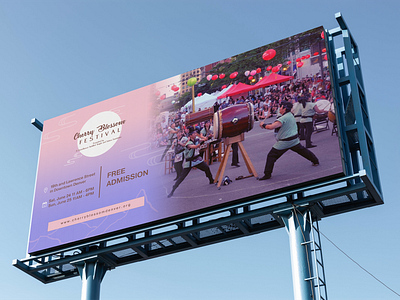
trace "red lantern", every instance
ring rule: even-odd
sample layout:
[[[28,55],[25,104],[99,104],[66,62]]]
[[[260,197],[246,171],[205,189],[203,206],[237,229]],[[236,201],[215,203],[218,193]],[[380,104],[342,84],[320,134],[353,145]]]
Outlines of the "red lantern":
[[[211,79],[214,80],[218,79],[218,75],[213,75]]]
[[[272,72],[277,73],[279,70],[280,69],[276,66],[272,68]]]
[[[174,84],[171,88],[171,90],[174,90],[172,91],[177,92],[179,89],[179,87],[175,85]]]
[[[256,73],[261,73],[261,68],[257,68],[256,71]]]
[[[262,56],[263,59],[266,60],[270,60],[275,57],[276,53],[277,52],[273,49],[268,49],[270,50],[265,51]]]
[[[324,31],[322,31],[321,34],[321,38],[324,39]]]
[[[228,85],[223,85],[221,88],[221,89],[225,89],[227,86]]]
[[[166,97],[166,95],[164,93],[160,98],[160,100],[164,100]]]
[[[231,73],[229,77],[232,79],[233,79],[237,76],[237,72],[233,72],[235,73]]]
[[[308,59],[310,58],[310,55],[306,55],[305,58]]]
[[[297,58],[296,61],[297,62],[301,62],[301,58]]]
[[[299,62],[297,65],[297,67],[301,68],[304,64],[303,62]]]
[[[248,79],[251,80],[253,79],[253,76],[249,76]]]
[[[268,66],[267,69],[267,71],[271,71],[272,70],[272,66]]]
[[[225,77],[225,73],[224,75],[223,73],[219,75],[219,79],[223,79]]]
[[[304,56],[302,56],[301,59],[304,60],[307,58]]]
[[[324,60],[327,60],[327,55],[325,55],[324,58]]]
[[[314,55],[314,56],[318,56],[319,54],[319,52],[315,52]]]
[[[197,95],[198,97],[202,96],[202,93],[198,93]]]
[[[289,65],[293,62],[289,61],[286,61],[288,62],[285,64]]]
[[[160,94],[160,91],[157,91],[156,94],[157,98]]]
[[[322,51],[324,53],[326,53],[326,48],[323,48]]]

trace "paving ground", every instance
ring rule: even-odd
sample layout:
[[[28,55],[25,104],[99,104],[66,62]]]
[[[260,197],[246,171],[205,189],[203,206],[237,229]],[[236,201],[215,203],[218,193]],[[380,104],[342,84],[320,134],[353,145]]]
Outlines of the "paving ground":
[[[152,153],[154,161],[158,162],[153,168],[152,173],[157,172],[157,182],[154,190],[147,192],[149,203],[154,211],[161,217],[177,214],[221,204],[238,199],[281,189],[292,185],[311,181],[320,178],[343,172],[338,138],[331,134],[333,125],[329,121],[329,129],[313,133],[312,142],[318,146],[311,149],[320,161],[320,165],[315,167],[307,160],[292,151],[285,153],[276,163],[271,179],[264,181],[259,181],[254,177],[247,178],[242,180],[235,180],[236,177],[249,175],[242,156],[239,150],[240,167],[231,167],[231,156],[224,173],[233,181],[230,185],[222,185],[219,190],[216,185],[210,185],[204,173],[197,169],[193,169],[175,192],[171,198],[167,198],[167,194],[171,191],[176,173],[165,174],[164,163],[158,163],[164,148]],[[250,132],[245,133],[245,140],[243,144],[259,177],[262,177],[267,154],[275,142],[273,131],[259,128],[259,122],[255,122],[254,127]],[[212,174],[216,176],[220,163],[215,161],[210,167]],[[273,122],[276,118],[270,118],[267,122]]]

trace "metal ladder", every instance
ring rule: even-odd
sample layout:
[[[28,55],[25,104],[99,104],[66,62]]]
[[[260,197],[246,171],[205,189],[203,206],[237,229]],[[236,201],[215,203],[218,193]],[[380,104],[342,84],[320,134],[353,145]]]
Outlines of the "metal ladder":
[[[302,245],[306,245],[306,244],[310,246],[311,259],[313,263],[312,274],[310,278],[304,279],[307,281],[312,281],[314,290],[314,300],[327,300],[327,290],[325,276],[324,266],[322,252],[320,235],[319,228],[317,219],[313,220],[310,211],[307,215],[307,220],[311,226],[311,230],[310,241],[302,243]]]

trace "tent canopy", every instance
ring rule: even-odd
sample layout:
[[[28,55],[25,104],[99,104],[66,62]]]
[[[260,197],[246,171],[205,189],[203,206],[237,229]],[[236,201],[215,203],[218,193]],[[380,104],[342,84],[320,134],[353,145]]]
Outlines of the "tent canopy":
[[[290,80],[294,78],[293,76],[285,76],[274,73],[271,73],[270,75],[263,78],[263,79],[253,86],[252,85],[253,89],[263,88],[264,87],[276,84]]]
[[[239,82],[239,83],[233,86],[226,92],[218,97],[218,99],[226,98],[226,97],[235,95],[243,93],[254,89],[253,86],[242,83]]]
[[[229,96],[232,96],[253,90],[257,89],[276,84],[290,80],[294,78],[293,76],[285,76],[274,73],[269,74],[271,75],[265,77],[255,85],[248,85],[243,83],[239,83],[231,87],[228,91],[223,94],[222,94],[217,98],[220,99],[225,98]]]

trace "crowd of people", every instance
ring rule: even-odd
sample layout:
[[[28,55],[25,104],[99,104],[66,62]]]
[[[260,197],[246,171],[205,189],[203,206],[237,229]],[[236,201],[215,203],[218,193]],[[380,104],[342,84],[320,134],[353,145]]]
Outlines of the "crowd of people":
[[[316,147],[311,141],[311,135],[313,131],[313,114],[318,113],[327,113],[318,108],[316,102],[322,99],[333,102],[330,84],[329,74],[325,74],[325,79],[317,74],[313,76],[291,81],[268,87],[261,93],[237,97],[229,97],[221,102],[216,101],[214,105],[214,112],[237,104],[252,103],[254,107],[254,115],[255,121],[260,121],[260,128],[275,130],[277,142],[268,154],[264,175],[260,180],[270,179],[275,161],[289,149],[294,151],[311,161],[315,167],[319,164],[318,159],[308,148]],[[207,164],[203,160],[199,147],[206,141],[213,138],[212,124],[208,121],[198,123],[193,126],[185,126],[185,118],[188,112],[179,110],[170,114],[168,120],[159,120],[152,129],[152,147],[165,147],[161,160],[163,160],[168,151],[172,151],[176,173],[175,183],[168,197],[171,197],[176,189],[194,167],[203,171],[211,184],[214,180]],[[275,115],[277,119],[273,124],[267,124],[266,120]],[[238,161],[234,159],[231,165],[238,166]],[[300,140],[305,140],[306,146],[304,147],[300,144]],[[162,121],[168,125],[162,128]],[[237,149],[233,156],[237,158]]]

